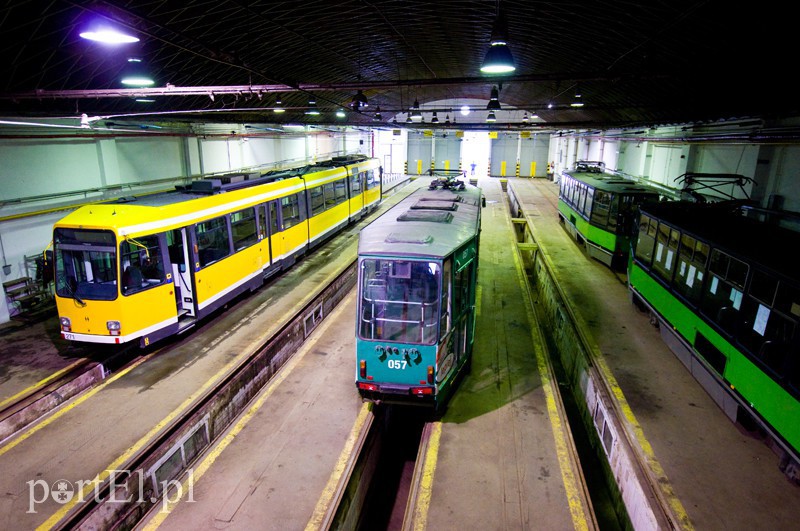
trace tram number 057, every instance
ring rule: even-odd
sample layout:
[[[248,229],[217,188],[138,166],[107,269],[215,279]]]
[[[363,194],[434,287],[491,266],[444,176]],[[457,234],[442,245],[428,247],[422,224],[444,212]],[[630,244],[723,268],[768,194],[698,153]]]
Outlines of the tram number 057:
[[[391,359],[387,361],[387,367],[390,369],[405,369],[407,366],[407,361],[405,360],[393,360]]]

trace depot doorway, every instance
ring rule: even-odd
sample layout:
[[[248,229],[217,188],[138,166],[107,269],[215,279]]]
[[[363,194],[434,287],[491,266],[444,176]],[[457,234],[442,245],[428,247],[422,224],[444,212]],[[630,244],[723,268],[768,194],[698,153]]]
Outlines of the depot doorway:
[[[462,167],[466,172],[468,178],[486,178],[489,174],[489,163],[491,151],[491,141],[488,132],[465,132],[462,139],[461,148],[461,153]]]

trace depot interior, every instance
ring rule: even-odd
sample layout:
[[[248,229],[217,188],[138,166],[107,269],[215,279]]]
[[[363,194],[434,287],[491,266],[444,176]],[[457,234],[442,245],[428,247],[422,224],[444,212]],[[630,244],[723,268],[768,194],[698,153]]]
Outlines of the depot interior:
[[[798,106],[785,53],[790,47],[790,16],[779,11],[735,10],[720,1],[682,1],[665,3],[593,2],[554,3],[460,0],[449,2],[370,2],[363,0],[304,3],[205,1],[128,3],[115,0],[82,5],[64,0],[42,4],[24,0],[2,8],[4,72],[0,82],[0,281],[36,276],[37,260],[51,244],[53,223],[76,205],[161,191],[201,177],[293,167],[339,155],[359,153],[380,158],[385,174],[427,175],[430,169],[458,169],[476,178],[548,178],[554,180],[580,160],[603,161],[607,170],[676,191],[687,172],[745,175],[748,184],[725,192],[791,213],[800,211]],[[21,308],[8,298],[0,307],[0,323],[10,320]]]

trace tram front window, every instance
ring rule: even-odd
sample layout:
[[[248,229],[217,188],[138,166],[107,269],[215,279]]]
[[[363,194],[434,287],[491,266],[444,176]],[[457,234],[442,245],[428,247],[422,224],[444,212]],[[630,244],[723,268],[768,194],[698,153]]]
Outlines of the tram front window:
[[[114,300],[117,295],[116,250],[114,234],[110,231],[69,229],[57,228],[54,233],[55,282],[57,296],[82,300]]]
[[[439,289],[441,274],[441,265],[435,262],[366,259],[361,261],[360,312],[359,335],[362,339],[390,341],[412,344],[434,344],[437,338],[439,307]]]

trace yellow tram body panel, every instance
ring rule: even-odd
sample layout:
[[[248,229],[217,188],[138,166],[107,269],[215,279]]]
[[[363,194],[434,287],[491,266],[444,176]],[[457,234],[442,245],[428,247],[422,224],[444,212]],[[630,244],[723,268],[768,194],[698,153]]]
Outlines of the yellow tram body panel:
[[[260,252],[261,242],[224,258],[200,270],[195,273],[196,285],[196,296],[199,309],[204,309],[210,304],[221,298],[237,287],[261,273],[261,256]]]

